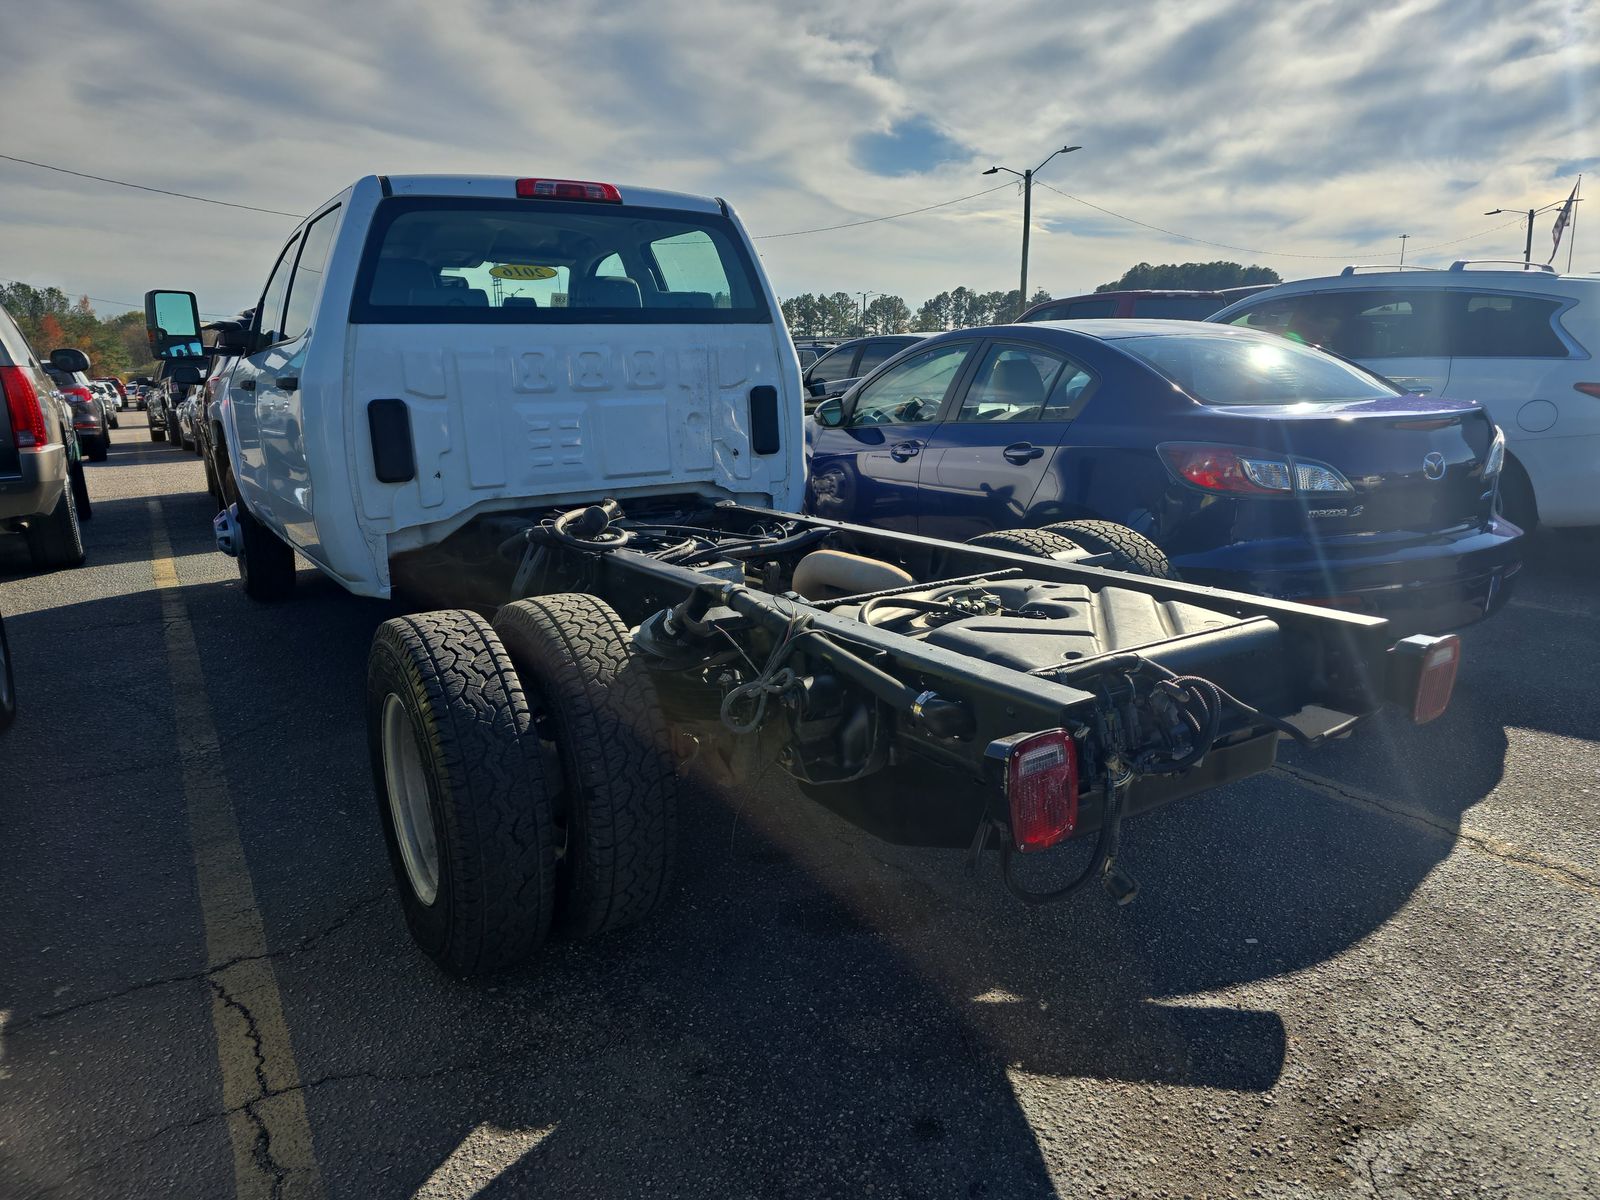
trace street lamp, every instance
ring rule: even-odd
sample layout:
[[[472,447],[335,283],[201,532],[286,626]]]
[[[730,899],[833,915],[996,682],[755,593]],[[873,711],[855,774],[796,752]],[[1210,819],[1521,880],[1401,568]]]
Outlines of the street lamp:
[[[1079,145],[1061,146],[1035,168],[1021,172],[1002,166],[994,166],[983,172],[984,176],[1004,171],[1015,175],[1023,181],[1024,193],[1024,218],[1022,236],[1021,273],[1019,295],[1019,313],[1027,304],[1027,283],[1029,243],[1031,220],[1031,188],[1034,176],[1052,159],[1060,154],[1068,153],[1081,149]]]
[[[1398,235],[1400,242],[1400,254],[1399,267],[1403,270],[1405,255],[1407,241],[1411,235],[1407,234]]]
[[[1527,226],[1525,244],[1525,266],[1531,266],[1531,253],[1534,219],[1538,215],[1568,203],[1568,199],[1562,199],[1546,205],[1540,208],[1531,208],[1525,211]],[[1524,211],[1519,209],[1498,208],[1484,213],[1485,216],[1502,214],[1514,212],[1520,213]]]
[[[860,324],[862,333],[864,336],[867,332],[865,324],[866,302],[869,296],[875,297],[884,295],[884,293],[873,291],[864,291],[857,293],[861,298],[860,315]]]

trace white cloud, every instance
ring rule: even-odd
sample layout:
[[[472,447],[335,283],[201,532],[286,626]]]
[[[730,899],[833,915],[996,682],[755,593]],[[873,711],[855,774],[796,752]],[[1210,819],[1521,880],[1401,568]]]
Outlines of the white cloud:
[[[1030,166],[1065,139],[1085,148],[1050,165],[1043,181],[1149,223],[1236,245],[1333,258],[1262,257],[1167,239],[1036,189],[1031,280],[1060,294],[1094,286],[1136,262],[1223,258],[1265,262],[1289,276],[1317,272],[1411,236],[1414,249],[1493,226],[1484,209],[1552,201],[1571,186],[1555,169],[1600,156],[1594,118],[1600,66],[1592,4],[1553,0],[1517,5],[1431,0],[1398,3],[1139,0],[1087,9],[1054,1],[861,3],[857,0],[700,0],[696,4],[465,0],[450,5],[286,2],[254,7],[168,0],[140,6],[37,5],[7,20],[29,46],[72,46],[72,54],[17,55],[0,78],[1,152],[264,207],[304,211],[364,172],[449,171],[562,174],[707,192],[729,198],[756,234],[835,224],[979,191],[990,163]],[[254,299],[288,222],[0,164],[0,275],[131,301],[151,286],[190,285],[210,310],[232,310]],[[780,292],[871,287],[918,299],[954,285],[1003,288],[1015,278],[1021,202],[1009,188],[953,208],[860,228],[759,243]],[[856,155],[857,138],[923,120],[971,154],[911,174],[873,175]],[[1515,254],[1521,233],[1515,227],[1458,248],[1473,255]],[[1457,247],[1412,253],[1447,262]]]

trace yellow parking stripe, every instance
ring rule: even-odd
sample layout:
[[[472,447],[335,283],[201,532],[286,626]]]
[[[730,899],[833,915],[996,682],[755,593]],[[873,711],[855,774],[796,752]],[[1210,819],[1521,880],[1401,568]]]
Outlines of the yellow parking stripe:
[[[172,549],[160,502],[149,498],[153,578],[161,600],[183,785],[205,933],[214,1026],[238,1195],[243,1200],[272,1197],[321,1199],[323,1188],[282,1003],[239,834],[238,819],[227,785],[194,633],[181,592]]]

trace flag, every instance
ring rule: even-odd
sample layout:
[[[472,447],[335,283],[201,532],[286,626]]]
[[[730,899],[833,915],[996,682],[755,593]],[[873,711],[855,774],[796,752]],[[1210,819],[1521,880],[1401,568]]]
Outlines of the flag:
[[[1559,249],[1559,245],[1563,234],[1572,217],[1579,185],[1575,184],[1574,189],[1558,214],[1553,227],[1553,244],[1550,262],[1552,262]]]

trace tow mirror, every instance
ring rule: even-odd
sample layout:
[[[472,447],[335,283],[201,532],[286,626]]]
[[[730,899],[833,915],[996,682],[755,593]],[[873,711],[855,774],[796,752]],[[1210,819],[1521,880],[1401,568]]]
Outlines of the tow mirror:
[[[836,397],[824,401],[816,407],[812,415],[818,426],[832,428],[842,426],[844,418],[843,400]]]
[[[76,348],[59,348],[52,351],[49,356],[50,365],[62,372],[88,372],[90,368],[90,360],[85,352]]]
[[[204,356],[197,305],[193,292],[151,291],[145,294],[145,312],[147,336],[152,356],[164,360],[198,359]]]

